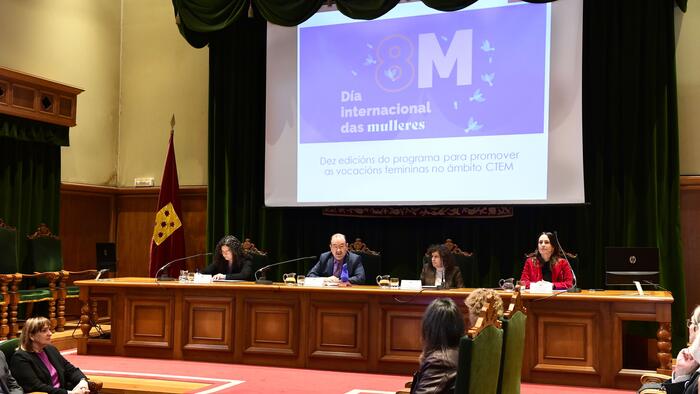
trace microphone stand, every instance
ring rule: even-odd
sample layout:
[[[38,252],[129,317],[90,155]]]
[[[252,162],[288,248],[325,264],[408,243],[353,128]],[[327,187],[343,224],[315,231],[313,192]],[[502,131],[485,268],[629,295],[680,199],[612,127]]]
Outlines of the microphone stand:
[[[264,271],[272,267],[293,262],[301,261],[306,260],[312,260],[317,258],[317,256],[306,256],[308,257],[303,257],[284,261],[267,265],[255,271],[254,275],[256,284],[265,285],[269,285],[273,284],[273,280],[268,280],[266,279]],[[258,276],[259,273],[262,273],[262,275]]]
[[[100,280],[101,276],[105,273],[109,272],[110,270],[108,268],[104,268],[104,269],[99,270],[95,278],[95,280]]]
[[[157,281],[174,281],[178,279],[172,278],[168,276],[159,277],[160,273],[164,271],[167,268],[174,263],[192,258],[203,256],[213,255],[212,251],[211,252],[203,253],[188,256],[172,260],[164,265],[156,271],[155,277]]]
[[[565,251],[561,245],[556,231],[554,231],[554,233],[557,243],[557,245],[569,267],[572,273],[573,279],[573,284],[571,288],[566,289],[566,292],[575,293],[580,293],[581,291],[577,286],[577,281],[576,277],[575,272],[573,269]]]

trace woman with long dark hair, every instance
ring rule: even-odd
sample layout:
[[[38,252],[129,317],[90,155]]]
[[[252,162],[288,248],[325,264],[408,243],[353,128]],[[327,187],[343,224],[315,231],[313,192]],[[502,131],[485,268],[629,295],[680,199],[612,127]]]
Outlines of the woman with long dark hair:
[[[452,254],[446,245],[431,245],[428,249],[428,254],[430,261],[423,265],[423,267],[420,278],[423,285],[428,286],[439,286],[445,288],[459,288],[464,287],[463,279],[459,267],[455,265]]]
[[[568,261],[564,258],[563,254],[558,245],[558,241],[555,234],[548,232],[543,232],[538,239],[538,245],[533,255],[526,259],[520,280],[521,284],[529,288],[531,282],[536,282],[544,280],[552,283],[554,289],[567,289],[573,287],[573,275]]]
[[[217,244],[214,257],[214,261],[201,272],[204,274],[212,274],[214,280],[252,280],[253,272],[251,260],[246,255],[241,252],[241,243],[237,238],[231,235],[226,235]]]
[[[429,393],[453,393],[455,388],[458,360],[458,350],[459,342],[465,331],[464,320],[462,312],[452,299],[446,298],[440,298],[432,301],[426,310],[422,322],[422,336],[423,350],[420,357],[420,366],[414,377],[411,392],[416,394]]]

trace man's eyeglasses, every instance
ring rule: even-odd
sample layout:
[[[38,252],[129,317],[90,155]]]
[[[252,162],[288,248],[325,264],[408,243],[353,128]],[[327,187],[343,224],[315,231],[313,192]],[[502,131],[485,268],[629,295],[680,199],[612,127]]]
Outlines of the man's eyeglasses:
[[[686,324],[687,328],[690,328],[692,326],[697,326],[697,323],[695,322],[691,319],[686,319]]]

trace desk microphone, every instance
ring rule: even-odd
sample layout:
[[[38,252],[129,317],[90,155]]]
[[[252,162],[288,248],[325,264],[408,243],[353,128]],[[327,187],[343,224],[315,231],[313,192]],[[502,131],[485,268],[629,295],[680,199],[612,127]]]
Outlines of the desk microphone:
[[[643,283],[649,285],[653,286],[655,290],[659,290],[658,289],[665,291],[669,291],[669,292],[671,291],[667,289],[660,285],[647,280],[642,280]]]
[[[173,263],[185,260],[192,258],[211,255],[215,253],[210,252],[202,253],[188,256],[172,260],[167,263],[157,270],[155,277],[158,281],[173,281],[178,279],[172,278],[165,275],[159,278],[159,274],[167,268]]]
[[[574,271],[569,261],[566,253],[560,243],[558,236],[557,231],[554,231],[555,238],[557,242],[557,245],[559,249],[571,271],[573,278],[573,284],[571,288],[566,289],[566,292],[578,293],[582,291],[577,287],[577,279]]]
[[[271,280],[267,280],[265,277],[264,271],[272,267],[289,263],[294,262],[306,260],[313,260],[317,258],[317,256],[309,256],[305,257],[302,257],[289,260],[282,261],[280,262],[267,265],[257,270],[254,274],[255,280],[256,278],[255,284],[270,285],[273,283]],[[264,273],[259,278],[258,273]]]
[[[99,270],[95,278],[95,280],[99,280],[103,274],[108,272],[111,271],[107,268],[105,268],[100,270]]]

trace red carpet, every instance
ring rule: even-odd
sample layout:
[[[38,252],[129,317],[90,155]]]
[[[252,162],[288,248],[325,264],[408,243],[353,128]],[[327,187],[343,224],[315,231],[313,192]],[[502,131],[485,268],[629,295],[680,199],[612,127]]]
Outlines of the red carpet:
[[[285,393],[390,394],[401,388],[411,378],[406,376],[354,373],[242,365],[153,359],[95,356],[79,356],[73,351],[63,352],[68,360],[88,374],[168,379],[210,384],[196,393],[268,393],[272,392]],[[571,393],[582,394],[605,393],[632,393],[632,391],[532,384],[523,384],[520,392],[524,394],[550,394]]]

